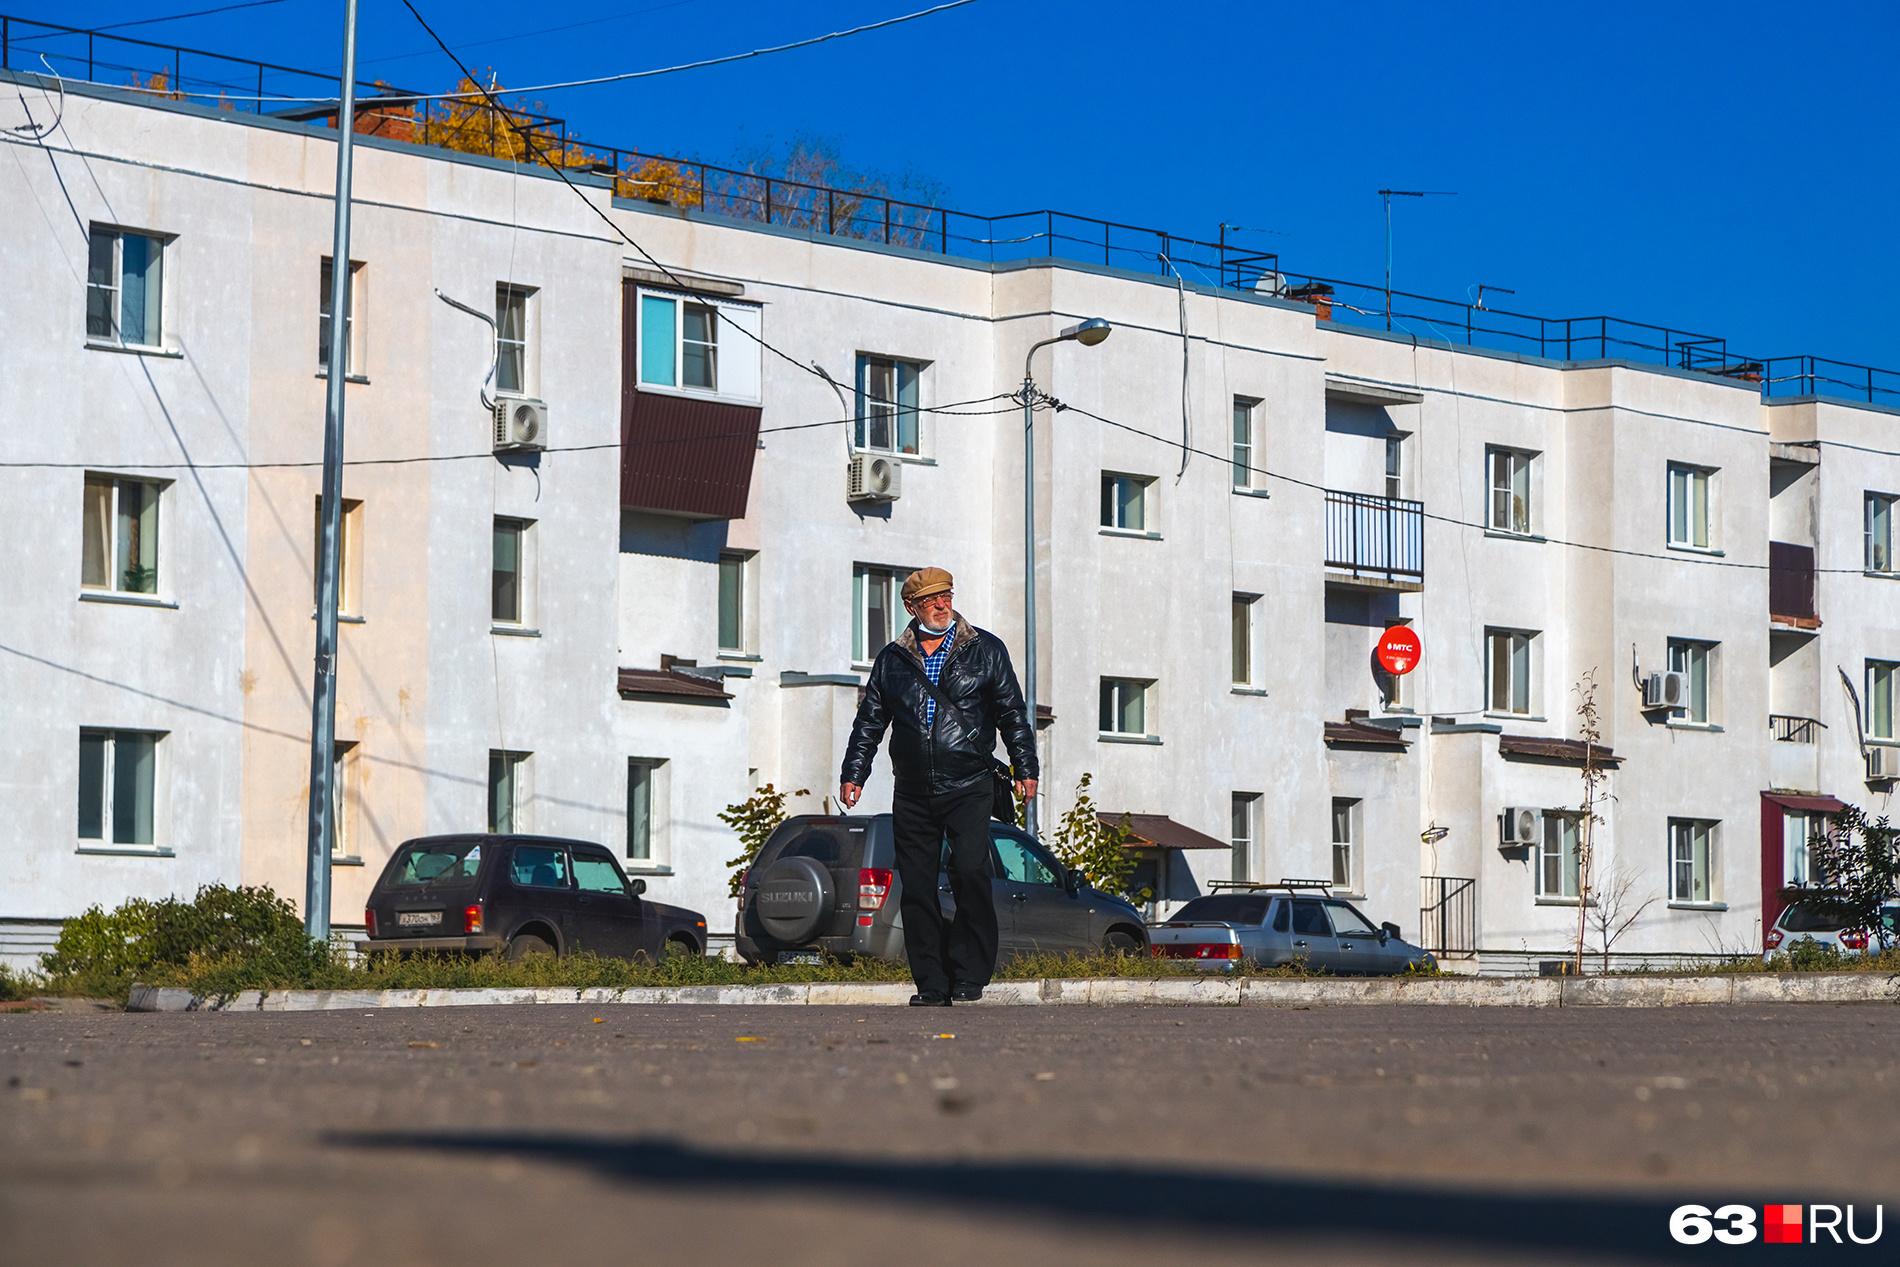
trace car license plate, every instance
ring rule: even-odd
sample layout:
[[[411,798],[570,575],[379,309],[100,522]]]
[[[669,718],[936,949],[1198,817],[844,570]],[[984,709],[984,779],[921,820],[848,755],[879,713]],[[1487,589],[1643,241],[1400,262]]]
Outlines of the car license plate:
[[[424,926],[435,926],[440,924],[442,920],[442,914],[438,910],[428,912],[403,912],[398,914],[398,924],[405,927]]]
[[[780,952],[777,962],[781,964],[809,964],[816,965],[822,963],[822,955],[817,950],[801,950]]]

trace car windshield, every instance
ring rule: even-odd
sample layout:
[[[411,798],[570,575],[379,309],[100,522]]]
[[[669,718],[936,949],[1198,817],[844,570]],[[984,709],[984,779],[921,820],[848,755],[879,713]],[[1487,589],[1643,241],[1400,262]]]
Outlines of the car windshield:
[[[1257,925],[1264,921],[1271,898],[1265,895],[1245,894],[1218,894],[1193,899],[1168,919],[1169,923],[1215,922]]]
[[[1361,936],[1376,935],[1376,929],[1354,908],[1344,901],[1330,900],[1327,905],[1336,933],[1341,936]]]
[[[481,857],[481,845],[478,840],[464,840],[405,843],[395,860],[389,884],[396,887],[410,887],[433,883],[451,883],[473,878],[479,868]]]
[[[1835,912],[1813,902],[1797,902],[1786,909],[1779,922],[1784,930],[1790,932],[1837,932],[1845,926],[1845,921]]]

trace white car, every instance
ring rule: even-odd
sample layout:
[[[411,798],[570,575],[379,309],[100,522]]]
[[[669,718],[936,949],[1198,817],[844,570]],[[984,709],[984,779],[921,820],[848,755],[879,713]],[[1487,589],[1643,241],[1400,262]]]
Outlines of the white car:
[[[1798,899],[1784,909],[1764,938],[1764,962],[1791,950],[1796,943],[1805,940],[1832,947],[1844,956],[1866,955],[1871,944],[1875,952],[1900,942],[1900,900],[1891,900],[1882,906],[1882,928],[1872,935],[1866,930],[1848,931],[1840,918],[1827,910],[1824,904],[1808,899]]]

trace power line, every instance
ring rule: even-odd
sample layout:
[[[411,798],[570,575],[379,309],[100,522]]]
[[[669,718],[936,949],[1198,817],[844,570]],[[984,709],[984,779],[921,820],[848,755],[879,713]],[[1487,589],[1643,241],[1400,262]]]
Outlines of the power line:
[[[49,32],[43,35],[31,35],[17,38],[12,42],[24,44],[40,39],[55,38],[62,34],[96,34],[139,26],[170,22],[286,3],[288,0],[241,0],[241,2],[182,13],[150,17],[113,23],[69,32]]]

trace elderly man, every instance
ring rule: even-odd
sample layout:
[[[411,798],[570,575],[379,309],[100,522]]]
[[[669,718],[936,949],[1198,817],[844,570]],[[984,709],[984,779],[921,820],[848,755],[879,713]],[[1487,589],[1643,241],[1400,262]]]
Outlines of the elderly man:
[[[990,882],[989,824],[996,795],[994,751],[999,730],[1011,758],[1016,794],[1033,797],[1038,774],[1034,729],[1006,648],[997,636],[968,624],[954,609],[952,576],[932,566],[910,574],[901,595],[913,622],[877,654],[847,746],[841,773],[840,801],[848,809],[856,804],[887,726],[896,726],[890,749],[895,783],[893,811],[896,856],[907,957],[917,988],[911,1006],[938,1006],[979,999],[994,970],[998,946],[998,924]],[[939,907],[937,876],[945,842],[956,918],[946,922]]]

